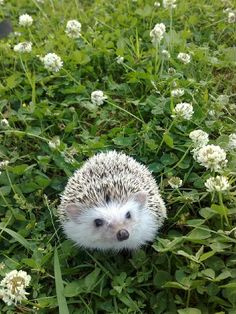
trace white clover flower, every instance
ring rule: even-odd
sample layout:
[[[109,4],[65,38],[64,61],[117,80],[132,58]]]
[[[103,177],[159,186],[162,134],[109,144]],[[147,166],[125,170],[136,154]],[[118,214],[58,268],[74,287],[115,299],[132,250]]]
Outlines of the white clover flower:
[[[227,105],[229,102],[229,96],[225,95],[219,95],[216,100],[217,103],[223,106]]]
[[[31,26],[33,22],[33,18],[29,15],[28,14],[24,14],[20,16],[19,19],[19,25],[21,26],[28,27],[26,26]]]
[[[211,144],[212,145],[207,145],[195,150],[194,154],[194,158],[198,163],[206,168],[211,170],[218,171],[220,170],[226,165],[228,161],[226,158],[226,152],[219,146]]]
[[[189,54],[180,52],[177,57],[177,59],[179,59],[182,63],[186,64],[190,63],[191,59],[191,56]]]
[[[22,35],[22,33],[20,32],[14,32],[14,34],[13,32],[14,36],[18,37]]]
[[[116,57],[116,61],[118,64],[122,64],[124,61],[124,57],[122,56],[118,56]]]
[[[4,128],[5,128],[9,127],[9,123],[7,119],[5,118],[3,119],[1,119],[0,122],[0,126]]]
[[[185,120],[189,120],[191,119],[194,112],[193,110],[193,106],[189,103],[184,102],[182,103],[178,103],[175,107],[171,116],[172,118],[176,118]]]
[[[168,68],[168,74],[173,75],[177,72],[176,71],[173,67],[169,67],[171,68]]]
[[[5,265],[2,261],[0,264],[0,270],[3,270],[5,267]]]
[[[236,149],[236,133],[231,134],[229,135],[229,139],[228,148],[231,149]]]
[[[236,14],[233,12],[229,12],[228,15],[228,23],[235,23],[236,19]]]
[[[174,97],[179,97],[183,96],[185,92],[184,89],[180,88],[175,88],[177,89],[173,89],[171,92],[171,96]]]
[[[179,177],[173,177],[168,180],[168,184],[174,189],[176,189],[182,186],[183,182]]]
[[[8,160],[4,160],[6,161],[1,161],[0,164],[0,169],[3,169],[8,166],[9,162]]]
[[[73,38],[79,38],[81,35],[81,23],[76,20],[70,20],[67,22],[66,29],[65,31],[68,36],[68,37]]]
[[[152,39],[152,43],[154,43],[155,44],[160,42],[163,38],[163,36],[166,30],[165,25],[166,24],[161,23],[160,24],[156,24],[152,30],[150,32],[150,36]]]
[[[98,105],[102,105],[103,103],[107,98],[108,97],[104,95],[103,91],[99,90],[95,91],[94,90],[91,94],[91,100],[93,104]]]
[[[191,132],[190,132],[189,136],[190,138],[193,142],[195,147],[199,147],[199,148],[208,144],[209,140],[209,138],[207,137],[209,137],[207,133],[201,130],[195,130]]]
[[[25,288],[30,285],[29,284],[31,280],[31,276],[29,275],[24,271],[20,270],[21,271],[14,270],[8,273],[7,273],[3,279],[0,283],[0,295],[3,301],[8,305],[17,304],[15,303],[20,302],[23,300],[27,299],[26,295],[28,294],[25,290]]]
[[[217,112],[214,110],[209,110],[208,113],[209,116],[212,117],[216,117],[217,116]]]
[[[166,50],[164,48],[161,52],[163,56],[164,57],[168,59],[170,58],[170,53]]]
[[[49,147],[54,150],[57,149],[60,145],[61,144],[60,139],[58,136],[55,136],[52,140],[48,142]]]
[[[59,56],[54,53],[49,53],[44,56],[45,57],[40,57],[40,59],[43,63],[45,68],[50,71],[54,72],[58,72],[62,67],[63,66],[63,62]]]
[[[176,6],[176,0],[163,0],[163,7],[167,9],[170,8],[176,8],[177,4]]]
[[[230,185],[227,178],[224,176],[219,176],[219,175],[215,177],[210,177],[205,183],[205,187],[206,187],[208,192],[212,192],[216,191],[219,192],[224,191],[229,189]]]
[[[32,43],[30,42],[23,42],[21,43],[20,43],[14,46],[14,48],[13,48],[15,52],[24,53],[30,53],[32,50]]]
[[[154,3],[154,7],[160,7],[161,6],[160,2],[156,1]]]
[[[4,0],[0,0],[0,5],[3,5],[4,4]]]

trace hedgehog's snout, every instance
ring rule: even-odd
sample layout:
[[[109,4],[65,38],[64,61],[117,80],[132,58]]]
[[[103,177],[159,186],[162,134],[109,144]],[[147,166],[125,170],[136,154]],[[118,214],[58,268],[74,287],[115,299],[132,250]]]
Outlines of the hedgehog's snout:
[[[117,233],[117,237],[118,241],[123,241],[128,239],[129,237],[129,232],[125,229],[120,229]]]

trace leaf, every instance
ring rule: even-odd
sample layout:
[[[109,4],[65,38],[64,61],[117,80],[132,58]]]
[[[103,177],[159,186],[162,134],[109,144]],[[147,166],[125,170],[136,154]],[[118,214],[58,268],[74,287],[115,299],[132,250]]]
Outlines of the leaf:
[[[132,146],[134,141],[135,140],[131,137],[117,137],[113,139],[113,141],[115,145],[124,146]]]
[[[215,255],[216,252],[213,250],[202,254],[199,259],[200,263],[201,262],[209,258],[214,255]]]
[[[42,174],[35,177],[36,184],[37,183],[40,187],[44,188],[46,187],[50,184],[50,180],[46,175]]]
[[[220,281],[230,277],[232,277],[231,272],[227,270],[224,270],[220,275],[216,277],[216,281]]]
[[[187,309],[182,309],[178,310],[178,314],[202,314],[201,310],[200,310],[196,308],[185,308]]]
[[[7,86],[10,90],[11,89],[17,86],[22,80],[21,76],[22,74],[18,72],[16,72],[10,76],[6,79]]]
[[[95,286],[97,282],[97,280],[101,270],[98,268],[96,268],[96,269],[85,277],[85,286],[87,290],[87,292],[90,292],[92,290],[93,286]]]
[[[164,133],[164,134],[163,138],[165,143],[170,147],[173,148],[174,146],[173,138],[168,134],[170,133]]]
[[[58,255],[57,248],[55,248],[54,255],[54,270],[55,280],[56,290],[57,300],[59,308],[59,314],[69,314],[69,312],[67,304],[66,299],[63,292],[64,292],[64,287],[62,279],[60,265]]]
[[[230,282],[230,283],[223,285],[219,286],[222,288],[235,289],[236,289],[236,282]]]
[[[201,240],[209,238],[211,236],[211,232],[209,230],[205,229],[196,228],[192,231],[191,231],[187,237],[187,239],[192,240]]]
[[[20,186],[22,193],[30,193],[34,191],[39,189],[39,187],[35,182],[31,181],[29,182],[28,182],[20,184]]]
[[[223,216],[223,215],[227,215],[228,213],[228,208],[222,205],[212,204],[211,207],[212,210],[219,214]]]
[[[198,262],[197,258],[193,255],[191,255],[186,252],[182,250],[178,250],[176,254],[183,256],[195,262]]]
[[[21,262],[30,267],[35,269],[39,269],[39,266],[34,259],[26,258],[25,258],[21,260]]]
[[[29,166],[30,165],[24,164],[20,164],[22,165],[13,166],[15,167],[10,167],[10,171],[15,174],[20,175],[24,173],[25,171]]]
[[[166,165],[171,165],[177,162],[178,161],[178,157],[175,154],[171,153],[166,154],[168,153],[165,154],[164,153],[160,159],[160,161],[161,161],[163,165],[168,166]]]
[[[77,295],[83,291],[84,291],[84,281],[78,280],[77,281],[73,281],[67,284],[64,290],[64,293],[65,297],[72,297]]]
[[[77,64],[87,64],[90,60],[89,54],[83,51],[75,51],[72,56],[73,59],[72,60]]]
[[[188,220],[187,223],[186,221],[187,225],[194,227],[195,226],[199,226],[205,222],[205,220],[203,219],[190,219],[192,220]]]
[[[215,278],[215,271],[212,269],[208,268],[201,271],[201,273],[205,276],[210,278],[213,279]]]
[[[168,272],[160,270],[158,270],[155,275],[153,280],[154,284],[157,288],[161,288],[165,283],[171,280],[171,276]]]
[[[171,241],[170,241],[166,239],[161,239],[160,238],[159,243],[153,245],[153,247],[156,251],[161,252],[173,251],[176,247],[178,247],[183,241],[184,243],[184,238],[182,237],[178,237]],[[162,246],[163,244],[163,248]]]
[[[138,311],[140,310],[136,303],[133,301],[129,295],[125,296],[126,295],[123,295],[119,296],[119,299],[128,307],[133,311]]]
[[[176,280],[176,281],[184,286],[189,287],[191,286],[191,280],[189,276],[182,270],[177,270],[175,274]]]
[[[0,194],[1,196],[5,196],[9,194],[10,194],[11,190],[11,187],[9,186],[4,186],[0,187]]]
[[[136,11],[134,12],[142,17],[146,17],[151,15],[153,11],[153,8],[151,6],[147,5],[145,5],[145,6],[136,10]]]
[[[177,282],[174,282],[170,281],[166,283],[166,285],[165,283],[163,287],[166,288],[175,288],[185,290],[189,290],[189,287],[186,287],[182,285]]]
[[[11,236],[18,242],[28,250],[29,250],[33,251],[29,242],[23,237],[21,235],[10,229],[3,227],[1,223],[0,226],[0,228]]]

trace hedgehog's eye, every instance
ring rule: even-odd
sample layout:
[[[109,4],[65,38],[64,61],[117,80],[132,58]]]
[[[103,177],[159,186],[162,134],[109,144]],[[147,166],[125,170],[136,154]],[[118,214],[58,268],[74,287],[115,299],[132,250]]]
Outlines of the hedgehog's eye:
[[[98,227],[102,226],[104,224],[104,220],[102,219],[95,219],[94,222],[95,226]]]
[[[131,213],[128,211],[125,216],[128,220],[129,219],[131,218]]]

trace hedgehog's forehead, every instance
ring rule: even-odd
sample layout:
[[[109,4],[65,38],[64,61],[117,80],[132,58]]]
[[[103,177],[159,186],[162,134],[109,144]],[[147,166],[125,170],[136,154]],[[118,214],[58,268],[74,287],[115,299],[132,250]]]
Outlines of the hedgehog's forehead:
[[[131,201],[126,203],[125,204],[121,203],[112,202],[103,206],[100,206],[92,208],[91,210],[93,214],[97,218],[101,217],[107,220],[111,220],[115,219],[120,220],[118,219],[123,219],[126,213],[129,211],[134,213],[137,209],[137,204],[134,202]]]

